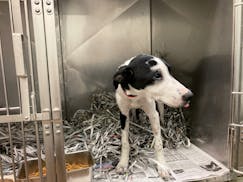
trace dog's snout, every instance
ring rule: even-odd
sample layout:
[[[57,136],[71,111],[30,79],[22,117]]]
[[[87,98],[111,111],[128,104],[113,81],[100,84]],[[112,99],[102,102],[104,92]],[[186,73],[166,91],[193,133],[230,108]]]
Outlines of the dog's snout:
[[[193,97],[193,93],[190,91],[187,92],[187,93],[182,96],[182,99],[186,102],[187,102]]]

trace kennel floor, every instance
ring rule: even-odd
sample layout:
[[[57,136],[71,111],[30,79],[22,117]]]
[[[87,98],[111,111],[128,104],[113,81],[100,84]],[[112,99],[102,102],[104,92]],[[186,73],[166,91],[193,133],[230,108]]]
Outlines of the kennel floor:
[[[183,181],[205,181],[203,180],[210,181],[229,181],[229,169],[227,168],[221,163],[199,148],[192,144],[189,148],[181,147],[178,149],[165,149],[165,157],[168,165],[172,170],[172,174],[171,178],[167,181],[176,182]],[[155,167],[149,167],[146,169],[142,169],[138,167],[132,173],[124,175],[118,175],[113,171],[107,172],[93,171],[93,182],[121,182],[125,181],[132,182],[163,182],[167,180],[161,179],[156,171]]]

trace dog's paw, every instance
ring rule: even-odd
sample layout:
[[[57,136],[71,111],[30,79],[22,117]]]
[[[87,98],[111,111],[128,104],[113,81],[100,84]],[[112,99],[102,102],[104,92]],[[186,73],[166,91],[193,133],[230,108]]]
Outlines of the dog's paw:
[[[116,167],[116,173],[121,174],[122,174],[126,173],[128,169],[128,165],[127,164],[119,163],[118,164]]]
[[[163,168],[162,166],[158,166],[158,173],[161,178],[166,179],[170,179],[171,177],[171,169],[164,165],[163,164]]]

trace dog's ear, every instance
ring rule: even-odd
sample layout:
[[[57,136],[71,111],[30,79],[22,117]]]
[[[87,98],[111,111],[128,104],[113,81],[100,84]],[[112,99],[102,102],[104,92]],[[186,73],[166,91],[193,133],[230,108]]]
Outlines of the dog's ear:
[[[123,67],[120,67],[113,77],[113,84],[116,90],[119,84],[121,84],[123,89],[129,89],[128,86],[129,81],[130,81],[133,76],[133,71],[130,67],[126,66],[121,66]]]

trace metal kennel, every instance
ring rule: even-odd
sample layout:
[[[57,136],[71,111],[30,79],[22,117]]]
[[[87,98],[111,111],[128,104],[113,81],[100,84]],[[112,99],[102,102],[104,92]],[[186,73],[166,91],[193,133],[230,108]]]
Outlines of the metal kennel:
[[[28,141],[26,125],[33,123],[34,127],[31,129],[35,131],[34,137],[37,148],[40,175],[42,170],[41,161],[42,150],[44,150],[47,173],[47,181],[65,181],[65,171],[62,123],[61,94],[60,89],[57,38],[55,22],[54,1],[26,1],[11,0],[9,1],[0,1],[1,15],[1,50],[0,54],[1,68],[1,95],[0,110],[1,114],[0,118],[1,124],[1,128],[8,127],[8,132],[1,138],[1,142],[8,141],[9,151],[12,157],[12,166],[15,182],[16,180],[16,167],[20,161],[16,161],[16,154],[13,147],[16,141],[16,133],[21,133],[22,148],[26,175],[28,181],[28,169],[26,151]],[[1,162],[1,178],[3,181],[3,174],[4,166]],[[41,135],[44,139],[44,149],[41,147],[43,142],[40,138]],[[17,131],[12,128],[20,123]],[[5,151],[2,147],[1,153]]]
[[[98,88],[112,91],[112,75],[116,67],[128,58],[140,53],[157,54],[163,54],[175,69],[174,73],[176,78],[192,89],[195,94],[190,111],[190,131],[191,139],[195,144],[231,169],[234,174],[242,174],[243,168],[242,77],[242,12],[243,0],[230,1],[226,0],[105,0],[62,0],[0,0],[0,127],[5,133],[0,130],[0,142],[6,144],[4,148],[0,148],[0,153],[11,153],[11,167],[16,181],[17,169],[19,165],[25,165],[25,176],[28,176],[27,151],[29,142],[36,146],[38,165],[41,177],[40,181],[55,182],[66,182],[63,124],[64,119],[69,120],[78,108],[88,108],[89,102],[88,97]],[[42,162],[41,158],[45,158],[47,174],[45,179],[42,174]],[[1,181],[4,177],[4,162],[0,156],[0,163]],[[16,143],[21,146],[21,159],[17,158],[16,148],[14,147]]]

